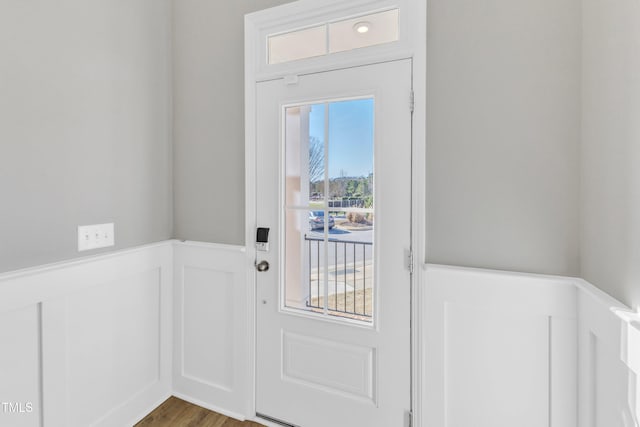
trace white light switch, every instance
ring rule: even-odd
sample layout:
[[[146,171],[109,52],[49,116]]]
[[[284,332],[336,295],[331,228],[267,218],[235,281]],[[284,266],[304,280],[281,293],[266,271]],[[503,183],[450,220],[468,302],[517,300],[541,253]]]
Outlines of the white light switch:
[[[78,251],[82,251],[106,247],[113,246],[115,242],[114,229],[114,223],[106,223],[104,224],[89,225],[83,226],[78,226]]]

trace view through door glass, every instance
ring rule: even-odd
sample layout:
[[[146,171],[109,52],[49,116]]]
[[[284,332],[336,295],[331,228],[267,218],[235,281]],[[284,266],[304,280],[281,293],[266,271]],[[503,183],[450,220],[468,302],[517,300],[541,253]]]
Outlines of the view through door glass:
[[[284,221],[285,239],[283,297],[284,306],[290,309],[303,310],[315,315],[347,318],[365,322],[373,322],[375,297],[374,262],[374,98],[360,98],[285,107],[284,114]]]

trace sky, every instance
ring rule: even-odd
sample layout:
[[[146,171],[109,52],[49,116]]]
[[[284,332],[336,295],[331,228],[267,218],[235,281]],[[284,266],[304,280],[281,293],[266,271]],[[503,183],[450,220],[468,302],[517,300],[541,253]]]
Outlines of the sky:
[[[359,177],[368,175],[373,172],[373,115],[374,99],[360,99],[329,103],[329,179],[340,177],[343,170],[345,176]],[[317,104],[312,106],[310,117],[310,135],[324,142],[324,117],[325,109],[324,104]]]

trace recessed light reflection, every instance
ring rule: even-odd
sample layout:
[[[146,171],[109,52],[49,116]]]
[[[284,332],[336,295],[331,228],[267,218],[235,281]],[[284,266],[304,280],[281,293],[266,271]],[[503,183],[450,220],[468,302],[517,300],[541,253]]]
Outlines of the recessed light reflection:
[[[362,34],[367,33],[370,29],[371,27],[371,23],[364,21],[360,22],[359,22],[354,25],[354,30],[358,33]]]

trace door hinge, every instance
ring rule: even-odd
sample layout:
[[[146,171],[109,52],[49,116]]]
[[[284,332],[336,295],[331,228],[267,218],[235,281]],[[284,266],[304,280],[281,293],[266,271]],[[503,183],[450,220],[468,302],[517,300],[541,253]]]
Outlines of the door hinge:
[[[414,111],[415,101],[414,92],[413,89],[410,93],[410,101],[409,99],[410,112],[413,113]]]
[[[414,268],[414,260],[413,251],[410,249],[406,251],[407,263],[407,269],[409,270],[410,274],[413,274]]]
[[[412,427],[413,423],[413,416],[412,411],[406,411],[405,414],[405,426],[408,427]]]

